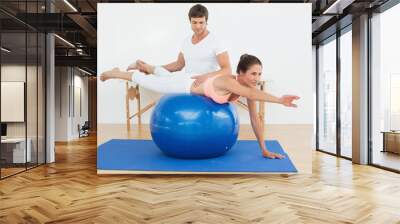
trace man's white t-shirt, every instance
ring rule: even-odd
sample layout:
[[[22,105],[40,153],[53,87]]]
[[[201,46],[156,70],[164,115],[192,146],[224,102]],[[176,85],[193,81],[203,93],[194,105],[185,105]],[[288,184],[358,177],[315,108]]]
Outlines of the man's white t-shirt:
[[[217,59],[217,55],[227,51],[217,39],[215,35],[210,32],[205,38],[196,44],[192,44],[192,35],[186,38],[183,43],[181,49],[181,53],[183,54],[185,62],[185,73],[187,74],[198,75],[216,71],[220,69]]]

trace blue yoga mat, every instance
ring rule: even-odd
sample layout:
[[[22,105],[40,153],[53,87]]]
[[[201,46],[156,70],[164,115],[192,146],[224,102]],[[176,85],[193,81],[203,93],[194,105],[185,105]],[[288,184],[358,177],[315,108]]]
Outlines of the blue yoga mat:
[[[191,160],[180,159],[169,157],[162,153],[152,140],[121,140],[113,139],[99,146],[97,156],[97,169],[103,171],[139,171],[145,173],[142,171],[148,171],[152,173],[159,171],[161,173],[187,172],[200,173],[204,172],[209,173],[217,172],[230,173],[262,173],[277,172],[281,173],[298,172],[288,156],[283,150],[278,141],[266,141],[267,148],[271,151],[286,155],[286,159],[269,159],[262,157],[257,141],[245,140],[240,140],[224,156],[209,159]]]

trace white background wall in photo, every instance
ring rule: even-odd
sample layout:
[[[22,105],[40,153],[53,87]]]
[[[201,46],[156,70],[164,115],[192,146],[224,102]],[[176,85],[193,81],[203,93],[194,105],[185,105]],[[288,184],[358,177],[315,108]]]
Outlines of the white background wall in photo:
[[[236,71],[236,66],[240,56],[244,53],[253,54],[260,58],[263,63],[263,79],[267,80],[267,91],[276,95],[289,94],[295,94],[301,97],[297,109],[287,108],[280,105],[266,104],[266,123],[275,124],[312,124],[314,115],[313,102],[312,48],[311,43],[311,4],[256,4],[204,4],[209,11],[208,29],[218,37],[228,49],[233,72]],[[188,10],[195,4],[98,4],[98,74],[114,67],[118,67],[124,70],[131,63],[139,58],[156,65],[166,64],[176,60],[183,39],[192,34],[188,17]],[[110,80],[102,83],[98,78],[98,123],[104,123],[125,124],[125,81]],[[142,96],[144,105],[158,95],[144,90]],[[249,123],[249,117],[246,111],[239,108],[241,124]],[[148,123],[151,112],[147,112],[142,118],[144,123]],[[135,112],[136,104],[132,104]]]

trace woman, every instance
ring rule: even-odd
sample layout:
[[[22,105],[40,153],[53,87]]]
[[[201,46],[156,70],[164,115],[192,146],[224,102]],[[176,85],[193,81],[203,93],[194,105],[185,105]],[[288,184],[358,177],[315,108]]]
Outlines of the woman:
[[[262,62],[256,57],[251,55],[245,54],[240,57],[237,69],[237,76],[218,74],[208,78],[203,83],[194,83],[195,80],[186,76],[173,75],[168,71],[162,67],[149,65],[139,61],[129,66],[127,71],[122,71],[117,68],[102,73],[100,77],[101,81],[105,81],[109,79],[122,79],[135,82],[142,87],[161,93],[190,93],[207,96],[216,102],[221,104],[236,100],[241,96],[247,99],[252,128],[256,136],[264,157],[275,159],[276,158],[283,159],[283,155],[269,151],[266,147],[263,136],[264,132],[263,127],[257,113],[256,105],[255,101],[261,101],[281,104],[288,107],[298,107],[292,102],[300,98],[298,96],[288,95],[277,97],[257,89],[256,87],[257,83],[260,79],[262,68]],[[144,73],[135,73],[128,70],[137,69]]]

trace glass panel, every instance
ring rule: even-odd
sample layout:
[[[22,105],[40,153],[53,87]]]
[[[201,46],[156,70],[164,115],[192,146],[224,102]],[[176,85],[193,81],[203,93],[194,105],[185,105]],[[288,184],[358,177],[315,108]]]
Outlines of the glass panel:
[[[398,74],[391,74],[390,79],[390,130],[392,131],[396,131],[400,130],[400,99],[399,101],[400,95],[400,73]]]
[[[78,125],[82,125],[80,121],[81,119],[81,96],[81,87],[79,87],[75,86],[74,89],[74,106],[73,119],[72,123],[73,125],[72,134],[74,137],[75,139],[79,134]],[[77,82],[75,82],[75,85],[77,85]]]
[[[38,58],[37,54],[38,54],[37,44],[38,38],[36,32],[28,32],[27,35],[27,60],[27,92],[26,96],[27,106],[27,148],[29,157],[27,161],[28,168],[33,167],[37,165],[37,159],[38,155],[37,150],[38,150],[37,135],[38,130],[37,119],[37,96],[37,79],[38,67],[37,69]]]
[[[0,63],[1,67],[1,102],[2,139],[0,147],[0,177],[2,178],[24,170],[28,167],[32,167],[45,162],[45,66],[45,35],[38,32],[30,26],[26,26],[22,21],[28,19],[30,24],[37,24],[38,21],[32,21],[38,18],[33,13],[45,13],[45,0],[39,1],[0,1],[0,7],[14,15],[19,21],[0,11],[0,20],[8,21],[0,23],[1,57]]]
[[[400,92],[400,64],[398,61],[400,49],[400,34],[398,31],[398,23],[400,20],[400,4],[380,14],[375,15],[372,19],[372,58],[372,82],[371,80],[372,89],[372,163],[393,169],[400,170]]]
[[[38,138],[37,140],[38,130],[38,107],[37,109],[38,101],[38,90],[37,83],[38,69],[37,65],[38,63],[38,35],[36,30],[32,30],[28,29],[27,38],[27,80],[27,142],[30,148],[31,153],[31,157],[28,163],[28,168],[37,166],[38,161]],[[27,19],[29,20],[31,24],[38,24],[38,17],[34,15],[32,19],[32,14],[36,14],[39,10],[37,1],[31,1],[27,3],[27,11],[28,15]]]
[[[38,163],[41,164],[45,163],[45,61],[46,57],[45,50],[45,35],[41,33],[38,36],[38,44],[39,42],[38,49],[38,91]]]
[[[22,22],[14,19],[10,17],[6,14],[2,12],[0,12],[0,19],[2,20],[1,27],[1,31],[4,32],[20,32],[25,33],[25,29],[26,25]],[[16,17],[21,18],[24,14],[21,12],[24,12],[26,6],[25,1],[9,1],[1,0],[0,3],[0,7],[5,10],[5,11],[10,12]]]
[[[322,45],[318,49],[318,61],[319,69],[318,73],[319,77],[318,83],[319,87],[319,106],[318,110],[319,122],[319,149],[322,150],[333,153],[336,153],[336,40],[334,40]]]
[[[3,125],[3,129],[1,144],[1,157],[2,177],[8,176],[16,173],[25,170],[26,160],[29,156],[29,152],[26,151],[26,133],[25,110],[26,73],[26,34],[21,32],[22,33],[1,33],[1,43],[2,47],[1,54],[1,119]]]
[[[26,1],[24,0],[4,0],[0,1],[0,6],[8,11],[14,12],[17,13],[22,13],[26,11]]]
[[[341,155],[351,158],[352,156],[352,35],[351,30],[340,37],[340,57],[341,69],[340,98],[341,103],[340,107],[341,113],[340,117],[341,121]]]

